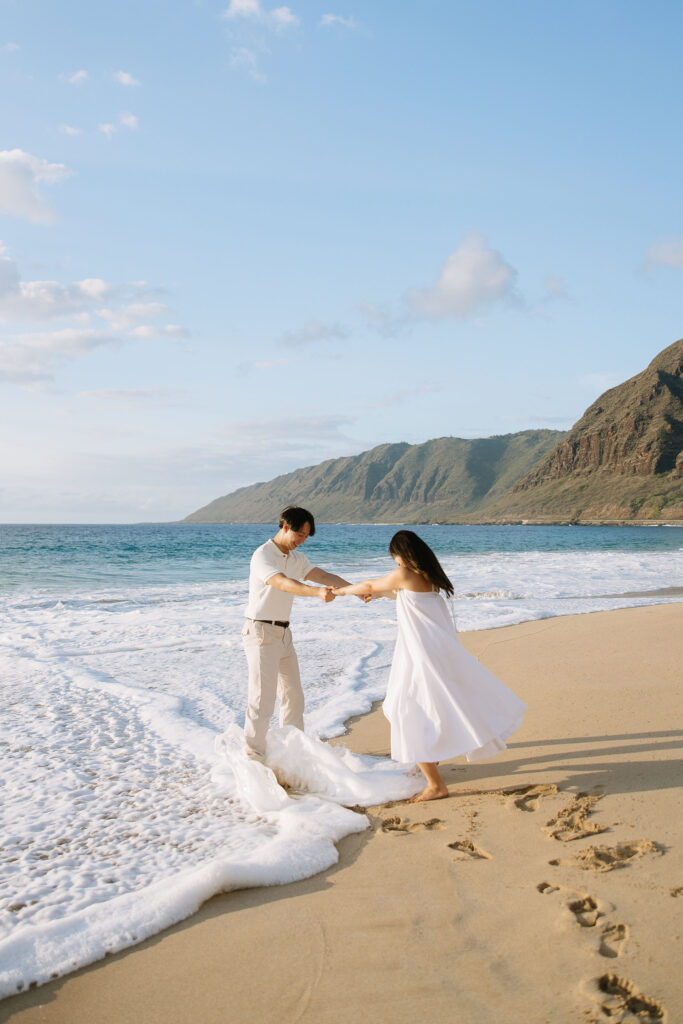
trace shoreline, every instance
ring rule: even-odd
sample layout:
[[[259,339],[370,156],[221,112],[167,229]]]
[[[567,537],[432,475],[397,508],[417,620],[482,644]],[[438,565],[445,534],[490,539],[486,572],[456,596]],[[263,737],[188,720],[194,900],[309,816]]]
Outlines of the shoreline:
[[[654,1007],[660,1004],[673,1016],[683,1004],[680,982],[669,975],[677,939],[672,918],[682,877],[679,822],[672,819],[674,772],[676,690],[683,661],[683,609],[671,603],[548,618],[461,634],[464,644],[530,705],[524,724],[498,759],[468,766],[461,757],[444,766],[452,799],[419,805],[403,803],[369,809],[370,829],[340,841],[337,866],[287,886],[240,890],[213,897],[192,917],[131,949],[0,1003],[0,1019],[30,1024],[124,1024],[129,1020],[182,1022],[247,1021],[330,1024],[371,1014],[389,1024],[426,1018],[451,1024],[456,1004],[466,1019],[573,1024],[576,1019],[605,1019],[601,1007],[620,994],[600,992],[600,979],[614,974],[652,1002],[651,1020],[666,1020]],[[376,702],[372,711],[348,719],[345,734],[330,741],[360,752],[388,754],[388,726]],[[562,815],[585,792],[583,827],[601,829],[566,841],[546,834],[547,820]],[[597,844],[622,849],[620,870],[582,869],[575,855]],[[592,899],[595,912],[582,910],[586,924],[567,905]],[[250,955],[255,949],[267,949],[265,978]],[[283,939],[295,933],[294,954]],[[334,1000],[344,989],[347,1009]]]
[[[573,519],[565,517],[526,519],[516,518],[489,520],[472,520],[468,519],[448,520],[393,521],[329,521],[317,518],[317,523],[322,526],[372,526],[395,527],[422,526],[580,526],[616,526],[653,527],[662,526],[683,527],[683,519]],[[239,526],[261,526],[273,524],[271,519],[258,522],[237,520],[223,521],[182,519],[184,520],[155,523],[125,524],[89,524],[93,525],[125,525],[220,526],[224,525]]]

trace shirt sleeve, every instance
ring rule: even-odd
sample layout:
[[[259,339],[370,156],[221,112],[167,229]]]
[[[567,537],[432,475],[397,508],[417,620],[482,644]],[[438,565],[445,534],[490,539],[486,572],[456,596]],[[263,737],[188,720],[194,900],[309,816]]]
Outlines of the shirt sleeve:
[[[282,572],[282,566],[278,561],[276,552],[271,551],[271,545],[268,545],[256,551],[252,558],[252,564],[251,568],[255,575],[265,583],[269,579],[273,576]]]

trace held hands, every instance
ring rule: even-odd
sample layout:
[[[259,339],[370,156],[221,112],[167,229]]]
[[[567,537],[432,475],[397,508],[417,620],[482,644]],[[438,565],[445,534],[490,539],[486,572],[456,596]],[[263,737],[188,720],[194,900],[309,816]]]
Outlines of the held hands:
[[[332,587],[333,596],[347,596],[350,592],[349,588],[341,587]],[[372,599],[372,594],[356,594],[356,596],[365,604],[369,603]]]
[[[350,592],[344,587],[323,586],[318,589],[318,595],[324,603],[330,603],[338,596],[343,596]],[[363,595],[356,595],[363,603],[367,603],[373,599],[370,594]]]

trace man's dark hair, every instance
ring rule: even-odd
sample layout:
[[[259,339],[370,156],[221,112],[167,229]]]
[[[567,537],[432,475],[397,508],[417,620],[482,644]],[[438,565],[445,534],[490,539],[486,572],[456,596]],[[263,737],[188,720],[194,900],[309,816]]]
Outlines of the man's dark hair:
[[[314,536],[315,532],[315,523],[313,515],[305,509],[297,506],[286,506],[280,514],[278,522],[279,527],[282,528],[286,524],[295,531],[300,531],[306,522],[309,524],[310,528],[309,536]]]

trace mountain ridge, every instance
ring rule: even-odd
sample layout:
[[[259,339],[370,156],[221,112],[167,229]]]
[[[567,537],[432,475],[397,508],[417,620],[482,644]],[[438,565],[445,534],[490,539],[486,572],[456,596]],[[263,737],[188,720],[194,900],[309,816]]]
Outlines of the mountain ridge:
[[[601,395],[569,431],[533,430],[476,439],[441,437],[414,446],[406,442],[384,444],[356,455],[333,459],[239,489],[213,501],[185,518],[182,522],[273,522],[284,505],[294,503],[309,507],[320,522],[462,523],[683,521],[683,339],[660,351],[644,370]]]
[[[183,522],[271,522],[285,504],[295,503],[310,507],[319,521],[350,522],[393,521],[411,523],[448,520],[454,515],[467,515],[503,493],[564,435],[562,431],[531,430],[479,439],[444,437],[414,445],[404,442],[383,444],[360,454],[333,459],[242,488],[215,500],[186,518]]]

